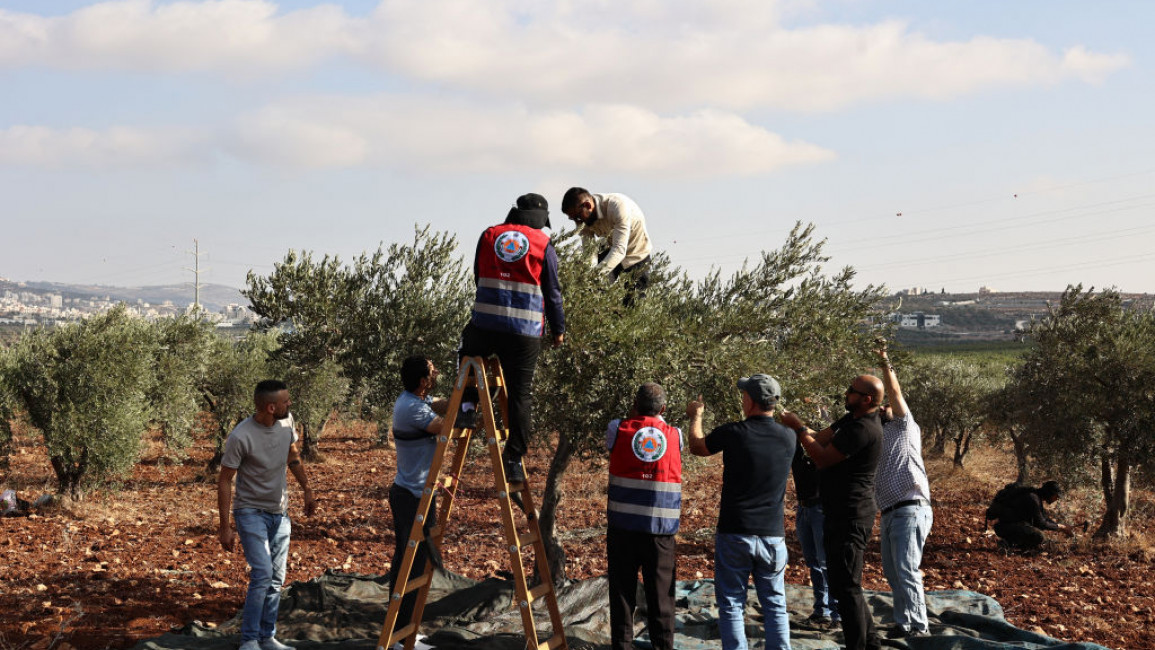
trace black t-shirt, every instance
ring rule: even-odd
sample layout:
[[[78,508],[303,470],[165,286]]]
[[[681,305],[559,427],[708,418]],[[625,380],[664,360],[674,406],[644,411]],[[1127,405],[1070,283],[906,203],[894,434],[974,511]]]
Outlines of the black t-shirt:
[[[722,490],[717,531],[723,533],[765,536],[785,536],[783,501],[796,441],[794,433],[767,416],[752,416],[743,421],[725,424],[713,430],[704,440],[711,454],[722,452],[724,465]]]
[[[802,445],[798,442],[792,464],[792,473],[794,480],[796,497],[800,505],[814,506],[819,496],[819,486],[818,471],[814,463],[806,453]]]
[[[825,516],[839,520],[871,521],[876,513],[873,488],[875,475],[882,448],[882,427],[878,411],[857,418],[848,414],[831,425],[834,435],[831,444],[846,457],[843,461],[819,471],[821,500]]]

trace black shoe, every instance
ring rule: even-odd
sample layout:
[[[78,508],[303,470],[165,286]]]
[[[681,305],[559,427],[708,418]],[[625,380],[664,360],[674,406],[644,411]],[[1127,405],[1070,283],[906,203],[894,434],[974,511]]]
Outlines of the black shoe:
[[[509,483],[520,483],[525,481],[526,476],[522,460],[520,459],[506,459],[504,462],[505,466],[506,480]]]
[[[475,408],[467,411],[459,411],[455,419],[454,428],[461,429],[477,429],[478,414]]]
[[[830,628],[833,624],[831,617],[816,613],[815,613],[806,619],[807,623],[813,626],[824,629]]]

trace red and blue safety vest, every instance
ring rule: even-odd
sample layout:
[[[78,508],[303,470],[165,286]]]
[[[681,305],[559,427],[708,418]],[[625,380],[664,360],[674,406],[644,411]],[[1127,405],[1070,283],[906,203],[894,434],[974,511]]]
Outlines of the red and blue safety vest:
[[[681,439],[679,430],[656,416],[640,416],[621,421],[610,455],[607,519],[609,525],[623,529],[661,535],[673,535],[679,530],[681,499]]]
[[[537,228],[514,224],[501,224],[489,228],[482,235],[477,255],[477,284],[475,301],[472,314],[472,324],[483,329],[531,336],[542,336],[544,329],[544,300],[541,281],[545,252],[550,240],[549,236]]]

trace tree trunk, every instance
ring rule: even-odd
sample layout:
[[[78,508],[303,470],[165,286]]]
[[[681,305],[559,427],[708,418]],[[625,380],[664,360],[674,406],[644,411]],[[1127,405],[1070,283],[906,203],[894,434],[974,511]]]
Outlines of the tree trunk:
[[[306,423],[301,423],[301,437],[303,442],[302,446],[301,455],[302,459],[310,462],[317,459],[316,441],[314,437],[311,433],[310,427]]]
[[[1112,466],[1112,460],[1109,455],[1103,454],[1100,459],[1100,484],[1105,503],[1109,509],[1109,505],[1113,500],[1113,488],[1114,482]]]
[[[573,449],[569,436],[559,432],[557,448],[551,462],[542,496],[542,502],[539,525],[546,550],[549,569],[555,585],[560,585],[567,577],[565,569],[565,550],[556,538],[556,530],[557,510],[562,499],[561,480],[572,459]]]
[[[1013,446],[1016,461],[1017,473],[1016,482],[1023,484],[1029,484],[1029,467],[1028,454],[1025,441],[1021,435],[1015,431],[1013,426],[1009,433]]]
[[[946,431],[942,429],[935,429],[933,432],[933,439],[932,452],[935,456],[940,457],[944,455],[946,451],[947,435]]]
[[[1121,455],[1118,459],[1110,499],[1107,503],[1107,509],[1100,526],[1093,536],[1097,538],[1105,538],[1111,536],[1122,536],[1126,531],[1126,517],[1129,506],[1130,476],[1130,461]]]
[[[968,431],[956,435],[954,439],[955,445],[953,460],[953,466],[960,468],[964,467],[965,458],[968,453],[971,440],[973,436],[973,431]]]

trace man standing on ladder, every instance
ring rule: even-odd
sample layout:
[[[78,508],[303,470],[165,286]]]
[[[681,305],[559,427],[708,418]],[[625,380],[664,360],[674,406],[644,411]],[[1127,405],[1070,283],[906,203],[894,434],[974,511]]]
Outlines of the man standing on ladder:
[[[516,205],[510,210],[504,223],[490,227],[482,233],[477,245],[474,267],[476,294],[471,320],[463,332],[461,356],[485,356],[496,353],[502,366],[508,395],[509,435],[503,453],[507,481],[513,483],[525,481],[525,472],[521,457],[526,453],[532,413],[532,384],[545,324],[547,320],[554,348],[564,341],[565,324],[556,253],[549,238],[541,229],[549,226],[547,201],[539,194],[525,194],[517,199]]]

